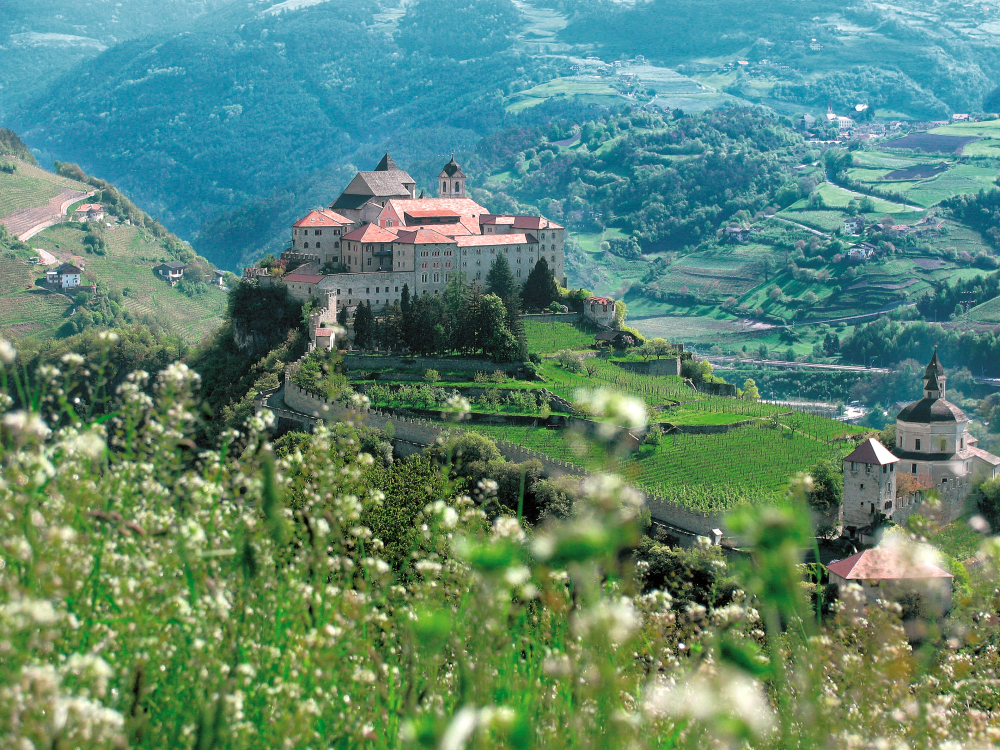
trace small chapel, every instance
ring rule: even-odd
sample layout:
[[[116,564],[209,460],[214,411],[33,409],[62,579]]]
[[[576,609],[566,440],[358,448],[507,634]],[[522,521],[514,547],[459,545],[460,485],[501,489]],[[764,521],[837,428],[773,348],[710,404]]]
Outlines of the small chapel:
[[[923,377],[923,398],[909,404],[900,411],[896,420],[896,443],[891,452],[874,439],[867,440],[844,459],[844,488],[843,521],[845,533],[851,537],[872,528],[880,515],[902,522],[913,512],[914,498],[911,494],[900,497],[897,492],[899,474],[909,474],[922,491],[934,491],[940,499],[944,513],[950,521],[962,514],[964,498],[977,482],[1000,476],[1000,458],[978,447],[978,439],[968,432],[969,419],[962,409],[946,400],[946,376],[935,349]]]

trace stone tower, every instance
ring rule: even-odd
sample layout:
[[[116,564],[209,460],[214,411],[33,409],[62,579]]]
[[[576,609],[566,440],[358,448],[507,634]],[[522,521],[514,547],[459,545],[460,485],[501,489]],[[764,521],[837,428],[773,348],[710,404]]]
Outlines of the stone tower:
[[[453,152],[450,161],[444,166],[442,171],[439,175],[439,198],[466,198],[466,176],[462,171],[460,165],[455,162]]]
[[[870,437],[844,459],[843,523],[848,536],[854,536],[855,532],[873,525],[879,513],[891,518],[894,512],[897,484],[895,466],[900,460],[877,441]]]

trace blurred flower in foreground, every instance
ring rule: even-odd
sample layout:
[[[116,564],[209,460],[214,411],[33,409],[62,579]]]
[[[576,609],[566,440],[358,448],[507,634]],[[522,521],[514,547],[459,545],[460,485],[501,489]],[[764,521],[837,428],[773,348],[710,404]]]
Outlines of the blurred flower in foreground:
[[[766,733],[774,724],[774,714],[766,699],[761,682],[730,666],[716,670],[703,669],[691,675],[685,680],[666,685],[653,686],[646,697],[645,708],[648,713],[658,716],[692,719],[701,722],[718,736],[746,739]]]
[[[577,405],[601,423],[599,430],[600,437],[607,440],[614,438],[622,428],[628,430],[645,428],[647,421],[647,414],[645,405],[642,400],[606,389],[589,390],[582,389],[575,392],[575,400]]]

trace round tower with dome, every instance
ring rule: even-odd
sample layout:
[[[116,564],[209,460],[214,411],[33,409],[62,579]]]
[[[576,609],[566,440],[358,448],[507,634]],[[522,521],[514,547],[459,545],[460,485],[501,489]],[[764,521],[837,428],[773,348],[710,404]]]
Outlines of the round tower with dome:
[[[977,447],[978,440],[968,432],[969,419],[962,409],[947,400],[946,379],[936,348],[924,374],[923,398],[908,405],[898,413],[896,425],[896,444],[892,452],[900,460],[899,471],[917,477],[924,488],[934,488],[944,499],[963,498],[975,481],[1000,475],[1000,458]]]

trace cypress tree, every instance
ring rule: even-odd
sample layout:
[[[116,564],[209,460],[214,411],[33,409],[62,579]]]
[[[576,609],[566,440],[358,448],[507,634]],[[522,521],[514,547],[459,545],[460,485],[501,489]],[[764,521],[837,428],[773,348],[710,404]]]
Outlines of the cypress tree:
[[[558,298],[558,287],[543,255],[537,262],[526,280],[522,293],[523,304],[526,309],[544,309],[553,301]]]

